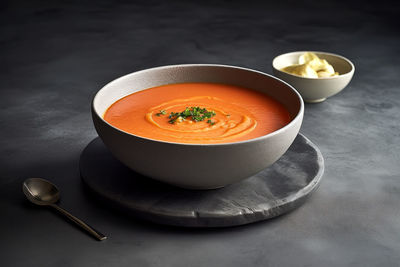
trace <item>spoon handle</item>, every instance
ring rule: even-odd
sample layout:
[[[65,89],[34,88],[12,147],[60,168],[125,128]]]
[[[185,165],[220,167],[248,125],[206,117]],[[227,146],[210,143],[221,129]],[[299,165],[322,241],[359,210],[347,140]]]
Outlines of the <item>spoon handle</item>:
[[[67,217],[75,223],[84,229],[97,239],[100,241],[105,240],[107,237],[87,224],[81,220],[77,218],[62,208],[57,205],[53,204],[51,206]]]

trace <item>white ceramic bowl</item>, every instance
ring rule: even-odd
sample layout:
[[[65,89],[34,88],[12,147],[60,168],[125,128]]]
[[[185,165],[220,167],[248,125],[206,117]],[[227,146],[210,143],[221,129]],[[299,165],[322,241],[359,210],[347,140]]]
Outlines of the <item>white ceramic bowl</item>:
[[[249,177],[264,169],[273,163],[283,155],[289,147],[298,133],[303,119],[304,106],[302,98],[295,89],[286,83],[274,77],[264,73],[239,67],[220,65],[193,64],[159,67],[132,73],[115,80],[103,87],[95,96],[92,103],[92,116],[95,127],[101,139],[115,157],[131,169],[146,176],[171,184],[190,189],[209,189],[222,187]],[[258,138],[233,143],[213,144],[189,144],[160,141],[133,135],[113,127],[102,118],[108,107],[116,101],[134,92],[162,85],[187,82],[204,82],[228,84],[245,87],[265,93],[281,102],[288,110],[292,118],[291,122],[282,128],[274,132]]]
[[[345,88],[352,78],[355,70],[355,68],[352,62],[346,58],[336,54],[311,51],[316,54],[320,58],[325,59],[334,67],[335,71],[339,72],[339,75],[334,77],[320,78],[307,78],[291,74],[281,71],[282,68],[298,63],[298,58],[303,54],[310,51],[300,51],[296,52],[293,52],[280,55],[275,58],[272,63],[273,70],[273,74],[277,77],[287,82],[296,88],[302,96],[305,102],[316,103],[324,101],[327,98],[336,94]]]

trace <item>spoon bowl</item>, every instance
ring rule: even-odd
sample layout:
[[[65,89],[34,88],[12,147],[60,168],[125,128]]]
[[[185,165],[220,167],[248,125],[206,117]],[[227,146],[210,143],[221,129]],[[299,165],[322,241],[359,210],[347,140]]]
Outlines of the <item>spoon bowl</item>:
[[[56,203],[60,199],[60,194],[58,189],[55,185],[48,181],[44,179],[38,178],[30,178],[25,180],[23,184],[23,191],[25,195],[29,200],[35,204],[44,206]]]

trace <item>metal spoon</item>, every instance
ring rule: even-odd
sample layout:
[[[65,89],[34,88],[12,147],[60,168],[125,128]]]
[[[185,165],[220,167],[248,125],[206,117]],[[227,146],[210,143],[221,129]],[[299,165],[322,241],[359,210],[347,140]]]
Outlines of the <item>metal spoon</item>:
[[[58,189],[55,185],[48,181],[44,179],[38,178],[30,178],[25,180],[23,184],[23,191],[26,196],[28,200],[35,204],[43,206],[50,206],[54,208],[71,220],[78,225],[87,231],[97,239],[101,241],[106,239],[107,237],[102,234],[68,212],[55,204],[60,198],[60,194]]]

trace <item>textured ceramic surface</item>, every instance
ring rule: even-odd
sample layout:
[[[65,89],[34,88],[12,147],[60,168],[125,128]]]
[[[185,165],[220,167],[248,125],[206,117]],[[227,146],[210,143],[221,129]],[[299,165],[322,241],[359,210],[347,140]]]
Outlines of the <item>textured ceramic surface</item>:
[[[122,208],[125,214],[131,214],[157,223],[191,227],[216,227],[240,225],[267,219],[283,214],[301,205],[306,199],[318,186],[322,176],[324,167],[323,158],[318,148],[304,136],[299,134],[287,152],[273,165],[254,176],[241,182],[221,189],[196,191],[177,188],[147,178],[130,170],[112,156],[99,138],[94,139],[81,154],[80,163],[80,171],[82,179],[89,188],[117,208]]]
[[[193,64],[191,65],[179,65],[160,67],[136,72],[117,79],[103,87],[94,98],[92,105],[92,115],[95,127],[100,137],[115,157],[132,169],[142,174],[164,182],[186,188],[197,189],[209,189],[222,187],[236,182],[253,175],[264,169],[273,163],[283,155],[293,141],[299,131],[303,119],[304,105],[300,95],[290,85],[262,72],[237,67],[220,65]],[[270,134],[254,139],[234,143],[205,145],[199,144],[184,144],[164,142],[141,137],[124,132],[112,126],[103,120],[102,116],[108,107],[117,100],[131,93],[160,85],[186,82],[205,82],[231,84],[248,88],[268,94],[282,103],[287,109],[293,119],[288,125]],[[202,162],[201,166],[197,162]]]
[[[305,101],[311,103],[323,102],[327,98],[336,94],[345,88],[352,79],[355,69],[353,63],[349,60],[339,55],[329,53],[312,51],[320,58],[325,59],[334,67],[335,71],[339,72],[339,76],[324,78],[310,78],[302,77],[281,71],[281,69],[290,65],[297,64],[299,56],[308,51],[299,51],[284,54],[276,57],[272,62],[273,70],[273,74],[277,77],[287,82],[296,88],[302,96]]]

